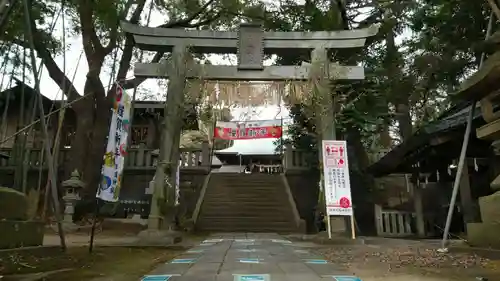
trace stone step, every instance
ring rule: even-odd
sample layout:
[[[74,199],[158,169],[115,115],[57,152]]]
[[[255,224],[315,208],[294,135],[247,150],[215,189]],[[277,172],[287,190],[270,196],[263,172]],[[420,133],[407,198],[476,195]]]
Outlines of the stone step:
[[[231,213],[225,212],[221,212],[217,213],[213,212],[207,212],[197,219],[203,220],[207,218],[215,218],[227,216],[229,215],[234,216],[235,219],[245,219],[250,218],[250,219],[254,218],[258,215],[259,220],[254,223],[267,222],[288,222],[292,219],[288,214],[284,213],[278,213],[271,216],[265,213],[251,212],[236,211]],[[222,221],[215,221],[220,223]]]
[[[205,195],[220,194],[225,194],[229,196],[244,195],[252,195],[267,196],[272,195],[276,196],[280,196],[285,193],[285,191],[277,190],[259,190],[243,189],[243,190],[235,188],[231,189],[222,190],[216,189],[210,189],[210,186],[206,191]]]
[[[212,176],[214,178],[229,178],[248,179],[252,179],[263,178],[270,179],[281,178],[281,175],[279,174],[256,173],[247,174],[243,173],[213,173]]]
[[[267,227],[261,226],[257,227],[253,226],[237,226],[230,225],[226,226],[213,226],[201,228],[201,227],[195,228],[200,231],[206,232],[219,233],[244,233],[248,232],[253,233],[268,233],[287,234],[296,233],[296,229],[289,227]]]
[[[217,188],[254,188],[258,187],[264,189],[271,189],[282,188],[282,187],[281,183],[259,182],[242,182],[228,181],[224,182],[218,181],[210,181],[210,186]]]
[[[284,190],[280,187],[273,187],[271,188],[258,186],[252,187],[230,186],[225,187],[215,186],[209,186],[207,189],[206,193],[230,193],[237,194],[246,193],[250,193],[269,194],[267,193],[281,194]]]
[[[240,182],[242,183],[232,181],[229,181],[225,182],[210,182],[211,186],[215,187],[228,188],[234,187],[247,188],[252,188],[259,187],[265,189],[271,189],[280,188],[283,186],[279,183],[261,182]]]
[[[282,177],[264,176],[215,176],[211,176],[211,179],[218,180],[227,180],[246,181],[262,181],[275,182],[282,181]]]
[[[257,209],[261,209],[261,208],[265,210],[271,208],[291,208],[290,206],[280,203],[273,201],[252,201],[238,202],[227,200],[215,200],[211,201],[205,201],[201,204],[202,210],[207,210],[210,208],[216,208],[220,206],[228,206],[228,208],[236,208],[241,207]]]
[[[217,199],[213,198],[205,199],[202,205],[203,206],[211,207],[215,207],[221,205],[227,205],[246,206],[256,208],[262,207],[275,206],[283,207],[289,205],[282,201],[278,200],[280,199],[272,200],[262,200],[257,198],[252,200],[248,199],[249,198],[244,199],[228,198],[219,198]]]
[[[223,216],[221,217],[228,216],[233,216],[237,217],[240,216],[249,217],[256,216],[263,217],[261,216],[276,217],[283,217],[288,219],[292,217],[289,209],[285,208],[249,208],[247,207],[241,208],[236,207],[232,208],[224,207],[216,208],[212,207],[212,208],[201,209],[203,216]]]
[[[230,228],[228,229],[235,228],[241,228],[243,227],[247,229],[259,229],[263,228],[270,229],[292,229],[296,228],[294,224],[290,222],[284,221],[249,221],[246,219],[238,218],[230,222],[226,220],[223,221],[219,220],[205,219],[201,219],[197,221],[197,225],[199,229]]]
[[[225,208],[228,210],[235,210],[241,208],[245,208],[252,209],[256,211],[260,211],[262,212],[267,211],[271,212],[275,209],[291,210],[291,208],[285,205],[267,202],[263,203],[258,203],[254,202],[250,203],[247,202],[234,204],[236,203],[228,201],[226,202],[220,201],[218,202],[204,202],[201,208],[201,212],[208,211],[213,208],[217,209],[220,206],[226,206],[221,208]]]
[[[264,179],[246,179],[240,180],[235,178],[221,179],[215,179],[211,178],[209,182],[216,183],[223,183],[221,184],[230,183],[236,184],[249,183],[253,184],[256,183],[272,185],[278,185],[282,183],[282,179],[274,179],[270,180]]]
[[[284,216],[277,216],[277,217],[255,214],[252,216],[247,216],[244,218],[244,222],[247,223],[260,223],[258,222],[266,223],[277,222],[290,223],[289,218]],[[207,216],[203,214],[204,215],[200,215],[199,220],[203,221],[208,220],[220,222],[237,222],[235,223],[241,222],[242,218],[241,218],[237,215],[230,214],[226,214],[223,216]]]
[[[257,174],[212,174],[209,184],[204,197],[199,216],[196,225],[196,229],[206,231],[211,231],[232,232],[236,231],[249,232],[279,232],[290,233],[297,230],[293,216],[293,214],[282,179],[281,175]]]
[[[214,199],[225,198],[239,200],[237,199],[243,200],[248,199],[252,201],[255,199],[266,201],[266,200],[270,201],[274,201],[278,200],[281,202],[288,202],[288,198],[284,198],[278,194],[256,194],[252,193],[242,194],[217,193],[216,193],[208,193],[207,195],[206,193],[204,199]]]
[[[279,232],[283,231],[288,232],[292,232],[296,229],[295,225],[289,222],[280,222],[274,221],[266,222],[262,221],[258,222],[254,222],[245,220],[245,219],[238,218],[233,221],[218,221],[210,219],[202,219],[197,222],[197,229],[208,231],[213,231],[218,230],[224,232],[235,232],[239,231],[244,232],[262,232],[266,230],[270,232]]]

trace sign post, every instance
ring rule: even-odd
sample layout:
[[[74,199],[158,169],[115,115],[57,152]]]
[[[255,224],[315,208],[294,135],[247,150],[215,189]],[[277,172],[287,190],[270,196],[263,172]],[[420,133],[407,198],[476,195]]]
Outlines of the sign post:
[[[324,185],[328,233],[330,240],[332,235],[330,221],[330,216],[351,216],[351,231],[352,239],[355,239],[354,216],[352,204],[352,199],[350,185],[350,181],[346,141],[330,140],[323,140],[322,143],[324,178]]]

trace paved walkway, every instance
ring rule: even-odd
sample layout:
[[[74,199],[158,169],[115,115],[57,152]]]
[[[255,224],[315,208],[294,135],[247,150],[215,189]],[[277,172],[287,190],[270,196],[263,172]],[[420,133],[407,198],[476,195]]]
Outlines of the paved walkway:
[[[242,234],[223,234],[213,235],[199,245],[189,250],[174,260],[160,266],[141,280],[146,281],[162,281],[166,280],[173,281],[179,280],[185,281],[300,281],[336,280],[341,281],[361,281],[344,269],[334,264],[328,262],[321,257],[312,253],[299,245],[291,242],[276,234]]]

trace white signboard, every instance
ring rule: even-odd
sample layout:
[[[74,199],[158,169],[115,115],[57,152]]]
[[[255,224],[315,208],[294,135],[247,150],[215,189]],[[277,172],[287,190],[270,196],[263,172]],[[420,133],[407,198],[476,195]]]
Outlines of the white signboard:
[[[352,216],[353,214],[348,162],[346,141],[322,140],[322,146],[324,177],[325,196],[327,208],[327,215],[344,216]]]
[[[96,197],[109,202],[118,202],[122,181],[122,177],[126,153],[129,127],[129,123],[131,104],[131,98],[125,93],[121,87],[117,85],[116,97],[113,106],[106,151],[104,157],[104,163],[102,169],[102,179],[97,192]]]

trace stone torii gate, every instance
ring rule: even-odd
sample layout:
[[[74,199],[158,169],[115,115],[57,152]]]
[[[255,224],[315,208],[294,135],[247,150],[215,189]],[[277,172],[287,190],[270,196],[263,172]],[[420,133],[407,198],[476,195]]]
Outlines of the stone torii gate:
[[[181,129],[180,106],[183,102],[186,79],[200,79],[220,81],[229,80],[258,81],[301,81],[310,80],[315,74],[321,76],[321,82],[313,87],[316,92],[325,97],[330,96],[329,84],[331,80],[357,80],[364,79],[364,69],[360,66],[343,66],[329,61],[327,51],[331,49],[360,48],[364,46],[367,38],[377,34],[378,26],[354,30],[307,32],[265,32],[259,24],[240,24],[238,31],[202,31],[175,29],[142,27],[122,21],[122,27],[125,32],[133,36],[136,46],[145,51],[172,52],[171,58],[164,63],[137,63],[134,71],[135,77],[152,78],[169,78],[165,111],[165,117],[158,166],[155,177],[155,186],[148,228],[157,231],[160,227],[160,219],[156,197],[160,197],[165,184],[165,172],[169,175],[167,181],[174,187],[175,172],[179,155],[178,147]],[[288,55],[302,54],[311,51],[312,64],[276,66],[263,66],[265,54]],[[200,54],[237,54],[238,66],[218,65],[204,65],[195,63],[188,54],[188,50]],[[333,122],[321,122],[321,135],[325,140],[334,137]],[[166,200],[172,205],[175,195],[171,190],[167,192]]]

